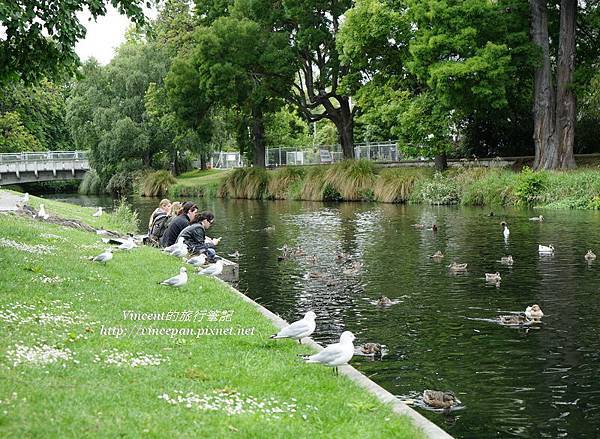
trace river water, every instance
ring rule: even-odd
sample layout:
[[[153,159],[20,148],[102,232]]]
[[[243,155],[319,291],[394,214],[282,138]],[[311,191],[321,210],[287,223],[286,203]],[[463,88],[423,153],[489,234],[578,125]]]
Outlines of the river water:
[[[318,315],[315,339],[322,343],[335,342],[343,330],[350,330],[357,336],[356,344],[374,342],[386,345],[389,353],[380,361],[355,356],[351,364],[401,399],[417,399],[424,389],[452,390],[462,402],[460,408],[447,414],[428,411],[417,404],[416,409],[457,438],[527,437],[600,437],[600,317],[600,216],[600,212],[517,210],[392,205],[364,203],[327,204],[308,202],[195,199],[201,209],[213,210],[217,218],[209,235],[223,238],[218,250],[223,256],[239,250],[240,278],[238,289],[291,322],[312,309]],[[504,327],[493,320],[500,314],[520,311],[537,302],[544,312],[543,324],[524,328]],[[51,197],[83,205],[112,207],[112,199],[61,195]],[[132,199],[144,223],[159,201],[155,199]],[[278,261],[283,245],[300,248],[305,255]],[[468,263],[468,272],[453,275],[446,266],[453,261]],[[537,243],[555,245],[555,256],[538,256]],[[499,286],[485,283],[484,273],[498,271],[503,278]],[[381,294],[399,302],[388,308],[378,307],[375,302]],[[584,255],[590,247],[599,257],[592,265],[585,262]],[[504,255],[512,255],[515,261],[512,269],[497,262]],[[437,224],[438,232],[413,227],[414,223]],[[507,241],[503,238],[500,222],[506,220],[511,232]],[[439,263],[427,257],[439,249],[446,257]],[[542,213],[547,220],[541,223],[527,220]],[[343,253],[353,258],[345,264],[336,256]]]

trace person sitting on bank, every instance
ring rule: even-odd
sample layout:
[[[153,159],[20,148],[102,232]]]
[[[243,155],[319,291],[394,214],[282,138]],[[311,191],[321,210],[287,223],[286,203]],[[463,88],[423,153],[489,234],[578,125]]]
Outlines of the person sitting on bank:
[[[168,199],[164,199],[159,203],[159,207],[151,214],[148,231],[148,237],[144,241],[145,244],[154,246],[158,246],[161,238],[168,225],[167,223],[171,209],[172,204]]]
[[[195,203],[189,202],[185,202],[179,215],[171,222],[161,238],[160,243],[161,247],[166,247],[175,243],[179,235],[184,228],[186,228],[195,217],[198,209]]]
[[[216,255],[214,248],[220,241],[221,238],[211,239],[206,236],[206,231],[210,228],[214,221],[214,213],[206,211],[200,213],[191,221],[189,226],[182,230],[177,239],[182,238],[187,246],[190,253],[195,254],[206,253],[209,260],[213,260]]]
[[[183,207],[183,203],[177,201],[172,203],[171,211],[169,215],[167,220],[166,227],[170,226],[170,225],[181,212]]]

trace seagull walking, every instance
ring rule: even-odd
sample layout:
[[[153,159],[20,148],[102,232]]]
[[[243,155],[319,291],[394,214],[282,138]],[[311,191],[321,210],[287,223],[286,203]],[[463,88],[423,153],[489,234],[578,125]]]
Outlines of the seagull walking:
[[[296,340],[301,344],[301,339],[305,337],[309,337],[314,331],[316,327],[316,314],[312,311],[308,311],[305,315],[303,319],[296,321],[280,330],[277,334],[271,336],[270,338],[273,339],[290,338]]]
[[[205,268],[200,270],[198,274],[202,275],[211,276],[217,276],[221,274],[223,270],[223,262],[220,258],[215,262],[217,263],[212,264]]]
[[[112,249],[113,248],[107,248],[105,251],[92,259],[93,262],[100,262],[105,264],[113,258]]]
[[[319,363],[333,368],[333,374],[339,374],[337,367],[348,363],[354,354],[354,350],[353,341],[355,340],[355,336],[349,331],[344,331],[341,335],[339,343],[329,345],[317,354],[303,357],[307,363]]]
[[[159,283],[163,285],[174,287],[180,287],[186,284],[188,279],[187,273],[187,269],[185,267],[181,267],[179,275],[174,276]]]
[[[103,213],[103,209],[102,207],[98,207],[97,211],[91,216],[96,217],[100,217]]]
[[[183,237],[179,237],[177,241],[177,242],[170,246],[164,248],[162,252],[171,253],[178,248],[180,248],[184,245],[184,239]]]

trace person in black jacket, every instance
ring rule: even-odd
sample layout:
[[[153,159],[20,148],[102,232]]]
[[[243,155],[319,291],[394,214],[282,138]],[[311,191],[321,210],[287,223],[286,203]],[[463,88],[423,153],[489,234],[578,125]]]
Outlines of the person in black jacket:
[[[191,254],[195,254],[206,253],[209,259],[213,259],[216,254],[214,248],[219,242],[221,238],[213,239],[206,237],[206,231],[210,228],[214,221],[214,213],[205,211],[199,214],[191,221],[189,226],[182,230],[177,239],[183,238],[188,250]]]
[[[198,208],[193,202],[185,202],[181,212],[170,224],[160,240],[161,247],[166,247],[172,245],[176,242],[177,238],[182,230],[189,225],[191,221],[195,218]]]

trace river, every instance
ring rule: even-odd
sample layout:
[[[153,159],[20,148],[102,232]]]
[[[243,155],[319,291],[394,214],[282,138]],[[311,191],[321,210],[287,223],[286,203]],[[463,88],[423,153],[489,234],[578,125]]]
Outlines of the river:
[[[240,278],[238,289],[289,321],[300,318],[308,309],[317,312],[316,341],[323,343],[335,342],[343,330],[350,330],[357,336],[356,344],[374,342],[386,345],[389,353],[380,361],[355,356],[351,364],[401,399],[416,399],[424,389],[452,390],[462,402],[459,409],[446,414],[429,411],[417,405],[416,409],[457,438],[524,437],[597,437],[600,425],[600,281],[600,212],[517,210],[393,205],[366,203],[329,204],[310,202],[195,199],[200,208],[214,211],[217,219],[209,235],[223,238],[218,250],[223,256],[239,250]],[[504,327],[493,320],[500,314],[519,311],[537,302],[544,312],[543,323],[525,328]],[[71,195],[47,195],[53,198],[83,205],[112,207],[112,199]],[[130,201],[145,222],[159,200],[137,198]],[[300,248],[306,255],[278,261],[283,245]],[[467,273],[452,274],[446,266],[453,261],[468,263]],[[537,244],[551,244],[556,248],[554,256],[538,256]],[[399,302],[385,309],[374,304],[381,294]],[[485,282],[484,273],[500,272],[502,280],[499,286]],[[592,247],[599,259],[588,265],[583,256]],[[413,227],[414,223],[437,224],[438,232]],[[512,268],[496,262],[504,255],[514,256]],[[500,221],[507,221],[511,233],[507,241],[503,238]],[[439,249],[446,255],[440,263],[428,257]],[[542,213],[546,220],[540,223],[527,220]],[[341,254],[351,255],[352,261],[344,263],[337,258]]]

